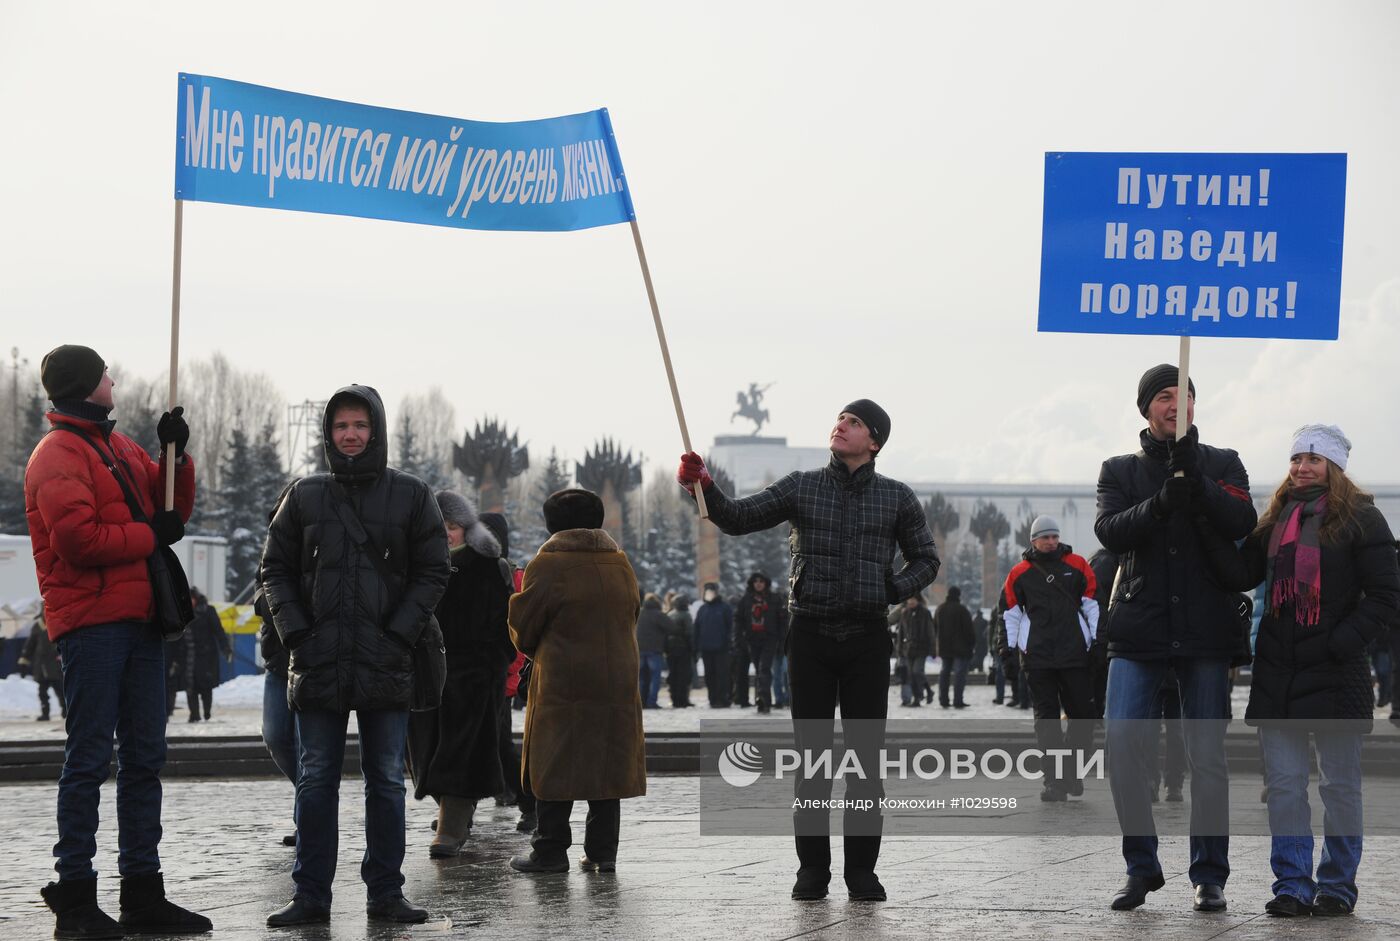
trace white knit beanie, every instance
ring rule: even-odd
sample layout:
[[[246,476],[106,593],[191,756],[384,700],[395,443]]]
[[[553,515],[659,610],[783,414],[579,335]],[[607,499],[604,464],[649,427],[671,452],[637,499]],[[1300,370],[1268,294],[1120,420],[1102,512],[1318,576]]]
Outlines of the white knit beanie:
[[[1294,432],[1289,454],[1290,459],[1298,454],[1313,453],[1325,457],[1344,471],[1352,444],[1340,428],[1334,425],[1310,424],[1301,427]]]

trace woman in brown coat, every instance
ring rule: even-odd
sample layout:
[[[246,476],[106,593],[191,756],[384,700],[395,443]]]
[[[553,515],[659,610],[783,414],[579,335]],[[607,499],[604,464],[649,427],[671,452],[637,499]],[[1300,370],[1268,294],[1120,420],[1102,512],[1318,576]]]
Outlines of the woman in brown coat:
[[[511,866],[521,872],[561,872],[569,869],[567,851],[572,842],[569,820],[575,799],[589,801],[582,868],[614,871],[619,837],[621,799],[645,794],[645,759],[638,675],[639,657],[634,630],[639,610],[638,585],[627,557],[602,527],[604,509],[596,493],[570,488],[551,495],[544,504],[545,521],[551,536],[525,570],[522,591],[512,596],[509,611],[510,634],[518,649],[534,661],[529,687],[523,747],[522,778],[537,797],[537,824],[530,855],[512,858]]]

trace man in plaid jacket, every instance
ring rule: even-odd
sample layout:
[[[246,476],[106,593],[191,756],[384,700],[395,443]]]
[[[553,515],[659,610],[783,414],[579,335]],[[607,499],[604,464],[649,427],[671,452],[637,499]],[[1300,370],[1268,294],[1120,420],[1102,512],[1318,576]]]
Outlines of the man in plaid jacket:
[[[885,410],[866,398],[845,406],[830,435],[831,459],[824,469],[792,473],[754,495],[733,499],[716,487],[701,458],[692,451],[682,456],[677,479],[690,492],[702,487],[712,522],[729,535],[742,535],[789,522],[792,559],[789,583],[790,622],[787,639],[793,717],[798,749],[816,752],[829,747],[838,695],[843,719],[874,720],[854,748],[865,768],[877,767],[887,713],[890,639],[885,623],[887,608],[917,594],[935,579],[940,563],[922,505],[909,486],[874,473],[874,459],[888,439],[891,423]],[[826,897],[831,863],[828,811],[808,808],[831,797],[831,779],[801,780],[794,822],[800,867],[792,897],[809,900]],[[878,811],[847,811],[844,829],[845,880],[852,900],[885,900],[886,893],[875,874],[882,822]],[[848,781],[846,800],[880,797],[884,792],[877,775],[866,781]],[[895,551],[902,553],[903,567],[894,570]]]

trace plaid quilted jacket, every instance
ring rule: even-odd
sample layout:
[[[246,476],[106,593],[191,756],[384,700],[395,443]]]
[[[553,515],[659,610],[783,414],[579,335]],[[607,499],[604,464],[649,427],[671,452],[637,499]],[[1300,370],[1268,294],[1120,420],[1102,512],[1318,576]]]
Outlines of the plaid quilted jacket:
[[[940,562],[921,502],[907,485],[875,473],[873,461],[852,472],[835,456],[824,469],[791,473],[756,494],[742,498],[727,497],[716,485],[705,492],[711,520],[726,534],[742,535],[790,522],[789,610],[796,615],[826,620],[884,619],[888,605],[898,603],[920,591],[935,579]],[[903,556],[903,565],[897,573],[893,566],[897,549]]]

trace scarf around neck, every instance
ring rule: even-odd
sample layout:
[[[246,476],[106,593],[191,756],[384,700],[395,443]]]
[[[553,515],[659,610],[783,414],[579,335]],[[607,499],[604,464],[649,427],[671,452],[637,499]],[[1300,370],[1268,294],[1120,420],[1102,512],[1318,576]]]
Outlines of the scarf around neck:
[[[1326,508],[1325,488],[1317,486],[1290,490],[1288,499],[1270,533],[1267,562],[1266,601],[1270,615],[1277,616],[1285,605],[1293,604],[1297,624],[1304,626],[1316,626],[1320,621],[1321,583],[1320,527]]]

